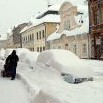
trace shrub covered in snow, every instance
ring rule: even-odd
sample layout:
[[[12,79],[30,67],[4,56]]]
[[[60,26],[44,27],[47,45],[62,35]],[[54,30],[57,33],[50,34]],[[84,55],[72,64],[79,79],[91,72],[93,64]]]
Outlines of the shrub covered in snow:
[[[47,50],[41,53],[38,57],[37,62],[45,64],[47,66],[53,67],[57,69],[59,71],[60,71],[61,74],[69,74],[74,78],[72,79],[79,78],[91,78],[92,76],[92,71],[89,65],[87,64],[83,61],[77,56],[71,52],[66,50],[54,49],[50,50]]]

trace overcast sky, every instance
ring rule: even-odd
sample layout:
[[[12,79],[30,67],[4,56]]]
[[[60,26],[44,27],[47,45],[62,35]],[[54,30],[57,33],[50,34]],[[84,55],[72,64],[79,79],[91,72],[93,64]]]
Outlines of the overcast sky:
[[[17,24],[25,22],[30,20],[33,15],[38,12],[41,11],[46,8],[47,4],[47,0],[0,0],[0,34],[2,35],[6,34],[7,31],[15,25],[17,25]],[[67,0],[49,0],[50,2],[50,4],[52,4],[62,1],[69,1]],[[79,2],[77,3],[83,3],[84,0],[75,0]]]

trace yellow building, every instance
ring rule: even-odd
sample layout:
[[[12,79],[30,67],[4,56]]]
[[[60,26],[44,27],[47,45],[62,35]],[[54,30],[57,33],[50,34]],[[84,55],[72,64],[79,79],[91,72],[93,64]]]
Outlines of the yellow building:
[[[48,45],[46,41],[48,36],[53,33],[56,29],[57,24],[61,23],[60,22],[60,17],[58,13],[60,6],[59,4],[58,7],[59,8],[53,9],[58,5],[55,5],[48,7],[48,9],[44,11],[43,12],[38,14],[34,19],[33,17],[32,24],[33,25],[28,25],[24,28],[22,29],[20,33],[21,33],[22,41],[22,46],[23,48],[27,48],[31,50],[41,52],[48,48]]]

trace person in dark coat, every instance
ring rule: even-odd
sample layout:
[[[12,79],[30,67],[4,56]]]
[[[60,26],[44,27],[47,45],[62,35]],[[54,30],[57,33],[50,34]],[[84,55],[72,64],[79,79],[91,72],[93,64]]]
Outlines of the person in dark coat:
[[[10,70],[11,74],[11,78],[12,76],[11,80],[14,80],[16,76],[16,71],[17,63],[19,60],[18,56],[16,54],[16,50],[13,50],[11,54],[7,57],[5,64],[9,65],[8,66],[8,70]]]

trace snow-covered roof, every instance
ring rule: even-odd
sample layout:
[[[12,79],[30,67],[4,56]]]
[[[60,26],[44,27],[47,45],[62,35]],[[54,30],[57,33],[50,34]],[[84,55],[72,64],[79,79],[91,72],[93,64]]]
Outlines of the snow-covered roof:
[[[34,24],[33,25],[24,27],[21,31],[20,33],[21,33],[29,29],[34,26],[36,26],[43,23],[48,22],[56,23],[60,23],[60,15],[56,15],[50,14],[48,15],[47,15],[40,19],[35,19],[37,18],[32,19],[32,21],[30,21]]]
[[[32,27],[34,26],[32,25],[28,26],[26,26],[19,32],[22,33],[31,28]]]
[[[88,6],[86,5],[77,5],[77,12],[84,13],[82,14],[87,15],[88,13]]]
[[[54,40],[55,39],[59,39],[63,33],[64,34],[67,36],[70,36],[84,34],[89,33],[89,24],[88,11],[88,7],[85,5],[77,5],[77,12],[81,13],[83,14],[78,14],[78,15],[74,17],[77,24],[79,25],[81,25],[76,28],[72,30],[68,31],[69,30],[64,30],[60,33],[57,32],[57,31],[50,35],[47,39],[47,41]]]
[[[34,27],[35,26],[45,22],[54,22],[55,23],[60,22],[60,15],[54,15],[56,14],[52,15],[54,14],[51,14],[47,15],[40,19],[34,19],[33,22]]]
[[[55,4],[54,4],[48,7],[37,15],[35,16],[37,17],[43,15],[45,12],[50,11],[59,11],[60,7],[61,7],[62,3],[57,3]]]
[[[7,35],[4,34],[0,36],[0,41],[6,40],[7,39]]]
[[[76,35],[85,34],[89,33],[89,20],[88,19],[84,22],[86,23],[83,23],[81,27],[78,27],[70,31],[66,30],[64,30],[60,33],[57,32],[57,31],[50,35],[47,39],[47,41],[50,41],[55,39],[59,39],[61,36],[61,35],[65,34],[67,36],[72,36]]]
[[[61,0],[61,1],[59,1],[58,3],[56,3],[46,8],[46,9],[39,13],[38,15],[36,15],[36,17],[43,15],[44,13],[48,11],[59,11],[61,6],[64,2],[70,2],[72,5],[77,6],[77,5],[79,6],[78,4],[83,4],[83,1],[85,1],[85,0],[80,0],[78,2],[75,2],[75,0]],[[85,8],[83,7],[83,8]],[[79,2],[79,3],[78,2]],[[81,6],[80,6],[81,7]],[[79,8],[78,9],[79,9]]]

